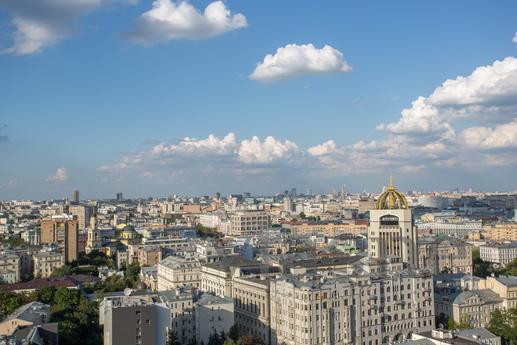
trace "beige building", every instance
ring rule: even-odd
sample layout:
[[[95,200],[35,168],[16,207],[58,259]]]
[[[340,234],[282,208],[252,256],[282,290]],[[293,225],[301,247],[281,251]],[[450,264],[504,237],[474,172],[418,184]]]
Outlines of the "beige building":
[[[267,212],[261,211],[239,211],[231,214],[229,218],[230,222],[230,226],[226,235],[233,236],[247,236],[260,234],[263,231],[269,230],[271,226],[271,221],[270,216]]]
[[[0,253],[0,276],[2,277],[3,283],[15,283],[20,281],[21,277],[21,272],[20,257],[13,253],[8,252]]]
[[[489,289],[493,291],[503,299],[502,303],[502,307],[506,309],[517,308],[517,276],[506,276],[502,275],[498,277],[492,277],[490,276],[480,282],[481,288]]]
[[[156,265],[161,261],[162,257],[162,253],[160,248],[156,246],[142,246],[144,247],[138,249],[136,257],[141,267],[144,266],[152,266]]]
[[[253,276],[251,277],[244,277],[234,278],[232,282],[232,293],[234,301],[235,324],[238,328],[241,334],[249,335],[259,339],[266,345],[270,345],[270,278]]]
[[[368,226],[365,224],[345,223],[325,222],[305,222],[301,223],[285,223],[281,225],[286,229],[290,229],[292,234],[297,235],[307,235],[305,236],[316,234],[327,235],[325,236],[334,237],[343,234],[355,234],[367,234]]]
[[[490,226],[484,227],[484,231],[483,235],[485,239],[492,241],[517,241],[517,223],[509,223],[505,224],[498,224]]]
[[[77,259],[78,255],[78,240],[79,228],[77,219],[71,216],[63,215],[59,216],[54,216],[50,218],[41,219],[41,243],[45,244],[50,243],[58,243],[65,257],[65,262],[70,262]]]
[[[452,301],[452,318],[457,323],[467,323],[471,327],[488,327],[490,320],[492,311],[502,308],[503,299],[495,292],[490,289],[479,289],[481,290],[464,291],[458,294]]]
[[[413,224],[412,213],[404,196],[395,189],[390,178],[390,184],[386,191],[380,195],[376,203],[376,209],[370,211],[370,226],[368,232],[368,255],[373,258],[384,258],[388,256],[397,256],[414,268],[418,267],[418,253],[416,229]]]
[[[34,277],[45,278],[50,277],[53,271],[58,268],[64,266],[65,262],[64,254],[56,252],[43,251],[43,252],[36,253],[33,255],[34,265]]]
[[[69,208],[69,213],[72,215],[76,216],[78,223],[79,229],[83,230],[89,227],[91,217],[93,212],[91,207],[87,205],[83,205],[77,204],[79,205],[70,205]]]
[[[450,273],[461,273],[472,274],[472,246],[464,241],[454,238],[432,237],[418,238],[418,253],[419,267],[429,269],[433,274],[437,274],[445,272]]]
[[[356,266],[353,272],[342,272],[336,271],[325,274],[304,274],[296,276],[284,276],[272,282],[270,287],[271,337],[271,344],[276,345],[282,344],[291,345],[305,344],[332,345],[350,344],[363,345],[379,345],[409,339],[415,331],[431,331],[434,327],[433,276],[427,271],[417,271],[410,268],[403,269],[399,258],[393,258],[386,261],[372,259],[370,263]]]
[[[201,283],[201,265],[198,260],[188,259],[170,256],[162,260],[158,265],[157,277],[158,281],[158,291],[161,291],[173,289],[186,285],[191,285],[192,287],[199,288]]]

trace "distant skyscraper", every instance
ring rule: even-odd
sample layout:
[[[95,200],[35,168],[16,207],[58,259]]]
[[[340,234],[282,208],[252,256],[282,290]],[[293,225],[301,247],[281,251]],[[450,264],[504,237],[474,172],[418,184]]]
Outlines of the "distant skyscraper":
[[[368,232],[368,255],[374,258],[385,258],[388,256],[397,256],[401,258],[403,262],[408,264],[414,268],[418,267],[417,258],[417,239],[416,228],[413,223],[412,218],[412,212],[404,195],[396,190],[392,183],[392,179],[390,177],[390,184],[380,196],[376,202],[376,209],[370,211],[370,226]]]
[[[76,203],[79,202],[80,198],[79,196],[79,192],[80,191],[76,190],[72,192],[72,199],[71,201]]]
[[[295,188],[291,188],[290,195],[292,197],[296,197],[297,195],[297,189]]]
[[[123,194],[124,193],[120,192],[116,194],[116,200],[119,201],[123,201]]]

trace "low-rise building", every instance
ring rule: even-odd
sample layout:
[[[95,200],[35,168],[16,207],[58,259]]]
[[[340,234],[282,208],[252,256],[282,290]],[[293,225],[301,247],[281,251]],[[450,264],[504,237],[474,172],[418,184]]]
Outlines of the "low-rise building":
[[[7,272],[4,273],[4,279],[8,279],[10,280],[5,282],[9,283],[15,283],[20,281],[21,277],[20,257],[14,253],[6,252],[2,252],[0,255],[0,269]],[[14,281],[11,279],[14,278]]]
[[[48,251],[41,251],[33,255],[34,267],[33,273],[34,277],[42,278],[46,278],[50,276],[55,269],[62,267],[65,263],[65,257],[63,253]]]
[[[464,241],[459,239],[448,237],[433,237],[418,238],[419,267],[428,269],[434,274],[445,273],[461,273],[472,274],[472,246]]]
[[[215,333],[220,334],[223,332],[228,335],[230,329],[234,324],[234,304],[232,299],[226,298],[222,298],[208,294],[203,294],[197,302],[195,302],[195,318],[196,340],[198,344],[208,344],[210,335]]]
[[[158,291],[168,290],[187,285],[194,287],[199,288],[201,284],[201,265],[197,259],[188,259],[170,256],[164,259],[157,265],[158,269],[157,273],[158,283]]]
[[[490,289],[499,295],[503,300],[502,307],[508,310],[508,309],[517,308],[517,276],[510,276],[500,275],[499,277],[495,277],[489,276],[481,283],[482,288]]]
[[[493,263],[497,266],[503,267],[517,258],[517,242],[509,242],[505,243],[489,243],[480,246],[480,258],[484,261]]]

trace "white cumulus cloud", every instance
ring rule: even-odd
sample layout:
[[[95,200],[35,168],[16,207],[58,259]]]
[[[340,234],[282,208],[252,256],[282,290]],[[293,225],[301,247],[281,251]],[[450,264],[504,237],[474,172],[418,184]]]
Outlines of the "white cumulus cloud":
[[[221,139],[211,133],[206,139],[198,139],[186,137],[178,143],[169,145],[162,143],[156,145],[152,148],[151,153],[156,155],[165,154],[211,154],[209,153],[218,154],[228,154],[235,150],[237,143],[235,134],[231,132]]]
[[[517,43],[517,32],[516,32],[512,40],[513,43]]]
[[[428,97],[420,96],[412,103],[412,107],[402,111],[402,115],[398,121],[386,125],[382,124],[376,127],[381,130],[385,129],[395,134],[419,135],[423,133],[446,133],[450,136],[454,135],[453,126],[456,121],[467,119],[496,123],[515,118],[517,111],[517,58],[507,57],[502,60],[497,60],[493,64],[479,67],[466,77],[462,76],[447,80]]]
[[[69,180],[70,177],[68,173],[66,168],[62,167],[58,168],[57,168],[56,172],[51,176],[46,179],[46,181],[53,182],[63,182]]]
[[[266,137],[262,142],[256,135],[249,140],[244,140],[242,141],[238,150],[238,156],[241,161],[247,164],[262,163],[270,163],[277,160],[289,159],[298,151],[298,147],[295,143],[288,140],[282,142],[271,136]]]
[[[101,5],[102,0],[0,0],[0,6],[7,8],[12,16],[12,23],[16,30],[12,34],[13,40],[12,45],[4,51],[17,55],[33,54],[42,50],[42,49],[53,45],[65,38],[73,34],[76,22],[81,16],[96,8]]]
[[[289,44],[284,47],[278,48],[275,54],[269,54],[265,56],[262,62],[258,64],[250,76],[251,79],[262,81],[273,81],[293,77],[301,74],[338,73],[347,72],[351,70],[351,66],[345,61],[341,52],[329,45],[326,45],[322,48],[318,49],[312,44],[301,45],[293,44]]]
[[[203,39],[217,36],[230,31],[246,27],[247,23],[246,17],[240,13],[232,14],[222,1],[215,1],[209,4],[202,12],[190,4],[186,1],[174,2],[170,0],[155,0],[150,10],[142,14],[137,20],[134,29],[126,35],[131,41],[142,44],[150,44],[168,41],[169,40],[185,38],[190,39]]]
[[[480,126],[467,128],[461,132],[461,139],[464,144],[469,147],[487,149],[493,149],[517,147],[517,119],[509,123],[498,125],[494,128]]]
[[[308,148],[308,153],[314,156],[321,156],[330,154],[336,152],[336,145],[334,141],[333,140],[329,140],[321,144]]]

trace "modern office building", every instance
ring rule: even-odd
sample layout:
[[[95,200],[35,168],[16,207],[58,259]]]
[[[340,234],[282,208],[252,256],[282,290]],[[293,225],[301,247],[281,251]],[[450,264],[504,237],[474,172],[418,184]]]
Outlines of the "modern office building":
[[[75,190],[72,192],[72,196],[71,201],[75,203],[78,203],[80,200],[80,195],[78,190]]]

